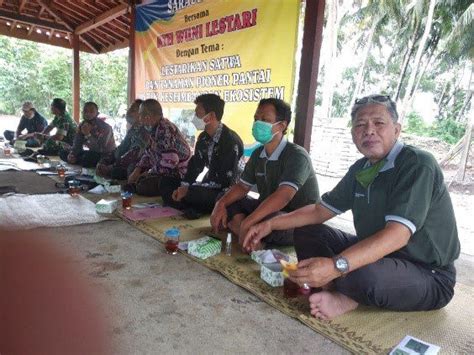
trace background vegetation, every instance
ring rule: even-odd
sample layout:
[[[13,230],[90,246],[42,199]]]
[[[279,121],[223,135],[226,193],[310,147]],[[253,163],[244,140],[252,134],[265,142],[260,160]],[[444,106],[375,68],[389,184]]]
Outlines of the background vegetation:
[[[417,134],[436,136],[450,143],[458,141],[464,135],[472,96],[474,45],[474,4],[471,0],[335,0],[326,2],[325,21],[318,90],[316,100],[316,116],[321,119],[348,119],[350,107],[356,98],[370,93],[382,93],[390,95],[396,102],[406,131]],[[430,105],[434,112],[417,112],[417,108]],[[413,105],[416,98],[419,102]]]
[[[0,36],[0,89],[2,94],[0,98],[0,113],[14,115],[19,113],[19,109],[23,101],[32,101],[39,112],[47,118],[51,118],[50,109],[50,103],[54,97],[63,98],[68,104],[70,111],[72,106],[72,65],[72,51],[29,41]],[[81,91],[81,105],[87,101],[93,101],[98,104],[100,112],[112,116],[116,116],[121,106],[127,105],[127,60],[128,50],[120,50],[109,54],[97,55],[81,52],[80,59]]]

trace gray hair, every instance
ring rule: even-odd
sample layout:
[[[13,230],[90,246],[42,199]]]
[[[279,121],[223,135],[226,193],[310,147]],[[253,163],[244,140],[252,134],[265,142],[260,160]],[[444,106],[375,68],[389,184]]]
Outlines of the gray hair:
[[[359,99],[356,99],[354,104],[351,110],[351,120],[354,121],[359,110],[368,105],[375,104],[381,105],[385,107],[390,115],[394,123],[397,123],[398,119],[398,114],[395,102],[387,95],[373,94],[375,95],[369,95]]]

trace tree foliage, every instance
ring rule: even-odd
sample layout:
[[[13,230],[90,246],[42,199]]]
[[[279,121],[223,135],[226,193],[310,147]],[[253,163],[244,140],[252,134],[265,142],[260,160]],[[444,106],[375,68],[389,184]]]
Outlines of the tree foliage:
[[[316,97],[316,112],[324,119],[330,118],[327,113],[346,120],[354,98],[373,93],[388,94],[397,101],[399,109],[407,114],[406,130],[417,130],[421,133],[425,130],[450,142],[462,136],[466,122],[466,113],[469,112],[468,87],[465,80],[472,68],[474,57],[474,5],[471,0],[363,0],[356,2],[349,0],[340,0],[336,3],[341,8],[349,9],[335,31],[339,32],[337,45],[339,58],[331,60],[336,65],[324,65],[318,78],[322,83]],[[416,93],[429,93],[434,103],[438,105],[438,110],[434,124],[415,129],[414,120],[417,113],[413,111],[412,103]],[[331,111],[319,106],[328,95],[326,79],[338,75],[331,93]],[[326,46],[323,38],[323,52]],[[332,19],[327,15],[326,22]]]
[[[0,100],[0,113],[15,115],[19,113],[19,108],[24,101],[33,101],[38,111],[46,117],[50,117],[50,101],[55,97],[63,98],[71,110],[72,98],[72,51],[29,41],[0,36],[0,89],[2,93]],[[119,51],[115,53],[96,55],[81,52],[80,59],[80,67],[81,89],[80,97],[81,107],[84,102],[93,101],[97,103],[101,112],[111,116],[116,116],[120,106],[127,103],[127,53]]]

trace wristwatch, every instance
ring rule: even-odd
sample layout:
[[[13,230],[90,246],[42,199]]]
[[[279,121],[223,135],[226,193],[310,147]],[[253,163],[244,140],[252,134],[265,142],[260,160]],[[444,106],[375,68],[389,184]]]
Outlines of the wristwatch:
[[[339,255],[333,257],[334,267],[335,265],[336,270],[338,270],[341,274],[343,276],[348,273],[349,269],[349,263],[347,259],[343,256]]]

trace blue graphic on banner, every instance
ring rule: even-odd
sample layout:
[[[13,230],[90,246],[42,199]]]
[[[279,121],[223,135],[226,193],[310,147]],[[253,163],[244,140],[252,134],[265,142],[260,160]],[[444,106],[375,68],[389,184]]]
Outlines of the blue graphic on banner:
[[[156,0],[150,3],[145,3],[136,7],[136,17],[135,30],[140,32],[144,32],[148,30],[153,23],[158,20],[163,20],[168,21],[174,16],[174,12],[170,10],[169,5],[169,0]]]

